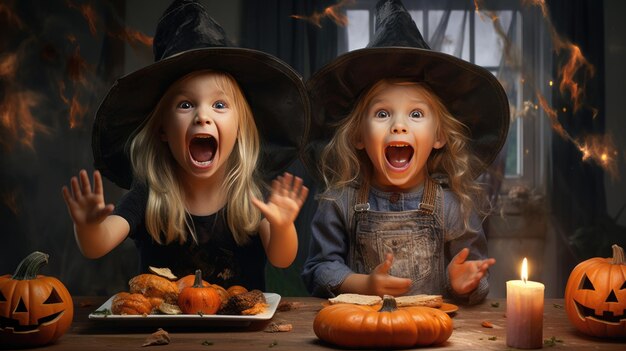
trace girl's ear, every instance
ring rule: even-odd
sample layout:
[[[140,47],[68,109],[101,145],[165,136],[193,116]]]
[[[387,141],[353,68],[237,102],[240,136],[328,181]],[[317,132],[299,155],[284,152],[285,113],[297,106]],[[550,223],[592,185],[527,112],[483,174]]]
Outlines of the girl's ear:
[[[445,147],[446,142],[445,138],[443,138],[440,134],[435,141],[434,145],[433,143],[433,148],[436,149],[441,149],[444,145]]]
[[[355,146],[357,150],[362,150],[366,147],[365,146],[360,135],[359,134],[356,138],[356,140],[354,142],[354,146]]]

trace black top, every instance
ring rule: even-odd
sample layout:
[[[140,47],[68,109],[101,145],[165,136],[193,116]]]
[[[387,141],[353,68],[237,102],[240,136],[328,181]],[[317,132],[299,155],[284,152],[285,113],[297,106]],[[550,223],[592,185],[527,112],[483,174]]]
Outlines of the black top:
[[[140,255],[140,262],[139,271],[143,273],[148,272],[148,266],[168,268],[179,278],[194,273],[196,269],[202,269],[203,279],[212,284],[217,284],[226,288],[233,285],[241,285],[249,289],[258,289],[265,292],[264,270],[266,258],[259,235],[252,236],[247,244],[243,246],[237,245],[226,222],[226,212],[225,208],[212,215],[206,216],[191,216],[197,237],[197,244],[189,234],[186,243],[180,244],[177,240],[167,245],[161,245],[155,242],[146,230],[145,223],[145,213],[148,195],[146,187],[134,184],[131,189],[121,200],[113,213],[127,220],[130,226],[129,238],[133,239]]]

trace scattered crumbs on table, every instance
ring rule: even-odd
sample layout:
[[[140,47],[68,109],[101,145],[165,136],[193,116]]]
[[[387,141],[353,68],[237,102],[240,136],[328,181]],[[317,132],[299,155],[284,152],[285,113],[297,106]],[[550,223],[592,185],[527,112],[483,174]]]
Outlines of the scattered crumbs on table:
[[[493,324],[491,322],[487,321],[482,321],[481,324],[482,327],[487,328],[493,328]]]
[[[498,339],[497,338],[496,336],[491,336],[493,337],[489,337],[488,340],[494,341]]]
[[[214,343],[210,341],[206,340],[204,340],[201,344],[201,345],[206,346],[210,346],[214,345]]]
[[[496,308],[500,306],[499,302],[492,302],[491,304],[491,308],[492,307]]]
[[[281,301],[277,307],[276,310],[278,312],[284,312],[294,310],[299,308],[303,305],[302,304],[301,302]]]
[[[559,309],[563,309],[563,305],[557,304],[553,304],[553,307]]]
[[[558,339],[554,336],[553,336],[549,339],[544,339],[544,346],[551,347],[556,346],[557,343],[563,343],[563,340],[559,339]]]
[[[264,330],[264,332],[272,333],[277,332],[287,332],[292,331],[293,327],[291,323],[279,322],[271,322]]]
[[[166,345],[170,343],[170,338],[168,332],[162,329],[163,328],[158,328],[158,330],[150,335],[151,336],[148,336],[144,344],[142,344],[142,347],[157,345]]]
[[[271,342],[268,346],[270,348],[271,348],[278,345],[278,344],[277,340],[275,340]]]

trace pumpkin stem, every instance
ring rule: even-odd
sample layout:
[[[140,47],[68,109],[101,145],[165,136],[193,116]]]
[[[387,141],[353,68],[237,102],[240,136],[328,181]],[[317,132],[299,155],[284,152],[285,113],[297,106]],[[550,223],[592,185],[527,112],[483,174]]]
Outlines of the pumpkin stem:
[[[38,273],[40,268],[44,265],[48,263],[48,259],[49,255],[38,251],[35,251],[22,260],[18,266],[12,278],[12,279],[17,280],[29,280],[36,279]]]
[[[626,261],[624,252],[623,248],[615,244],[612,247],[613,254],[612,261],[611,263],[615,265],[626,265]]]
[[[394,297],[390,295],[384,295],[383,300],[383,302],[382,306],[378,312],[392,312],[397,310],[397,306],[396,301]]]
[[[193,287],[196,288],[201,288],[203,287],[202,282],[202,274],[200,269],[198,269],[195,271],[195,275]]]

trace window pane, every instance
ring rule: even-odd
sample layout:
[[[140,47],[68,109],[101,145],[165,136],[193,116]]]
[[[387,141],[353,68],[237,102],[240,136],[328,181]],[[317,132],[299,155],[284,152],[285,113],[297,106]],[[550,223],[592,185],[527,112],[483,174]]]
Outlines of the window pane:
[[[475,13],[476,47],[475,53],[476,57],[476,64],[483,66],[498,66],[501,60],[503,47],[502,43],[502,39],[495,30],[493,21],[483,13]],[[504,32],[507,33],[511,22],[512,11],[501,11],[496,13]]]
[[[521,158],[519,154],[520,148],[520,135],[521,130],[520,125],[521,119],[517,118],[510,125],[510,127],[506,145],[506,155],[505,176],[510,177],[519,177],[522,175],[521,164]]]
[[[459,57],[469,61],[469,22],[466,17],[466,11],[455,10],[450,12],[450,16],[447,23],[443,34],[443,38],[440,45],[439,51]],[[429,24],[427,41],[433,49],[437,49],[437,45],[435,36],[441,22],[444,18],[445,11],[432,10],[428,12],[428,20]]]
[[[347,10],[348,24],[347,28],[348,44],[348,51],[363,48],[369,43],[369,10]]]

